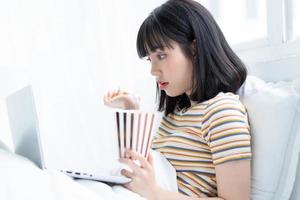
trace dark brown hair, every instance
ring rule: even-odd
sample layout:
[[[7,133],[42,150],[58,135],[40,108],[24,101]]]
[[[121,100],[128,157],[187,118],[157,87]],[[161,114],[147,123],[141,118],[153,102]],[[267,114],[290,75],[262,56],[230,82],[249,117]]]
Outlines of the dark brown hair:
[[[171,42],[176,41],[187,58],[192,59],[194,64],[193,69],[193,83],[192,92],[189,98],[185,93],[175,97],[170,97],[162,90],[157,86],[157,99],[159,99],[158,110],[165,111],[165,115],[172,113],[177,106],[181,109],[191,107],[190,100],[200,102],[207,100],[214,97],[220,92],[231,92],[235,93],[245,81],[247,74],[247,69],[243,63],[230,47],[218,25],[209,11],[198,2],[191,0],[170,0],[154,9],[144,21],[139,29],[137,39],[137,51],[140,58],[145,58],[150,52],[160,48],[168,47],[172,49]],[[193,55],[191,47],[192,42],[196,50],[195,55]]]

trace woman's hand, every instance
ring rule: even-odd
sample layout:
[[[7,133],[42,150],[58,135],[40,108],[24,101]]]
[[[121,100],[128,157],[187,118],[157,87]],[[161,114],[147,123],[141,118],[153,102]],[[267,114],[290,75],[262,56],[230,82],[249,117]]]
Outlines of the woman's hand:
[[[121,162],[128,165],[132,171],[126,170],[127,169],[122,169],[121,173],[125,176],[131,179],[131,182],[124,184],[125,187],[130,190],[138,194],[147,199],[155,199],[156,194],[156,190],[158,187],[155,180],[155,175],[153,165],[153,159],[150,153],[149,153],[147,161],[141,154],[128,150],[125,151],[126,158],[120,158],[120,162]],[[136,162],[137,160],[140,164],[139,166]]]
[[[118,90],[112,91],[107,92],[107,93],[103,98],[104,103],[105,105],[110,107],[115,108],[130,110],[135,110],[139,109],[139,103],[140,99],[124,91],[121,91],[119,88]]]

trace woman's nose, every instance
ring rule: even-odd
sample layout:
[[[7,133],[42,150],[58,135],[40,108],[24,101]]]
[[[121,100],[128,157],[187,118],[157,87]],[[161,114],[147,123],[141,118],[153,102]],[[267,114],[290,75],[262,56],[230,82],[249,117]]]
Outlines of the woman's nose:
[[[151,68],[151,72],[150,72],[152,76],[159,76],[160,72],[159,68],[156,66],[155,67],[152,63]]]

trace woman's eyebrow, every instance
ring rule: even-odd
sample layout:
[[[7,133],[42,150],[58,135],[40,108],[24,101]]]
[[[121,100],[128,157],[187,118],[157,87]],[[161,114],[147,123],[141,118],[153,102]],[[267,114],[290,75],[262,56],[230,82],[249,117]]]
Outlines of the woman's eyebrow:
[[[158,51],[164,51],[165,49],[165,47],[156,47],[152,49],[149,51],[152,53],[154,53]]]

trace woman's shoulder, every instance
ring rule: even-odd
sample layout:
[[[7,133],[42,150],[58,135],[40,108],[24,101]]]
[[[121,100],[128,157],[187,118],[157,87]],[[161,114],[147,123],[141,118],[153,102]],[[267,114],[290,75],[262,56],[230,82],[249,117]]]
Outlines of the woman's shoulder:
[[[179,109],[175,111],[174,115],[192,114],[196,115],[197,114],[202,115],[210,111],[211,110],[219,110],[224,108],[225,107],[235,107],[241,110],[245,111],[245,109],[243,105],[239,100],[239,96],[231,92],[221,92],[216,95],[216,96],[212,98],[199,103],[195,102],[192,102],[192,106],[189,109],[185,110],[181,110]]]
[[[240,96],[231,92],[221,92],[219,93],[214,97],[208,100],[207,99],[207,104],[213,104],[217,102],[231,101],[236,102],[240,102],[239,97]]]
[[[217,95],[209,99],[199,103],[197,103],[193,106],[199,106],[199,105],[203,106],[204,105],[208,106],[219,102],[222,103],[223,103],[227,101],[235,102],[237,103],[241,103],[239,96],[240,95],[235,94],[231,92],[219,92]]]
[[[245,106],[243,104],[240,100],[239,96],[238,95],[231,92],[225,92],[227,93],[221,92],[214,97],[202,103],[206,104],[205,109],[208,112],[212,110],[217,111],[217,110],[234,109],[232,108],[239,110],[243,112],[246,112]]]

